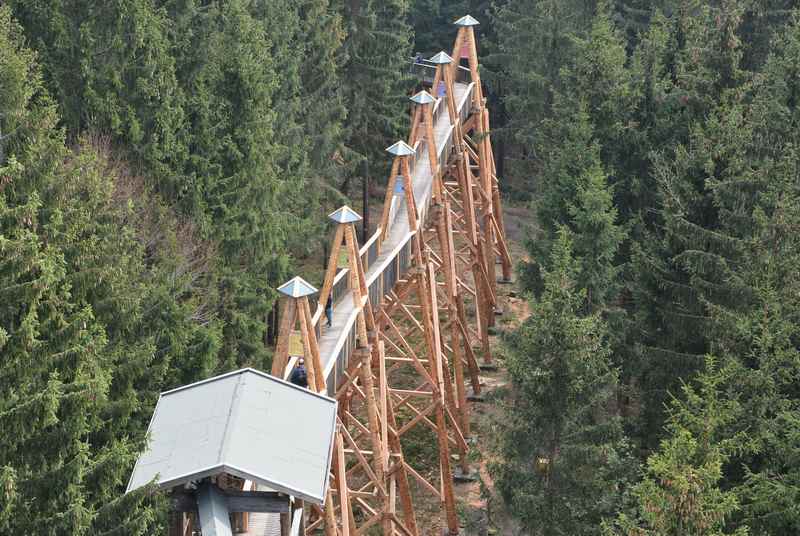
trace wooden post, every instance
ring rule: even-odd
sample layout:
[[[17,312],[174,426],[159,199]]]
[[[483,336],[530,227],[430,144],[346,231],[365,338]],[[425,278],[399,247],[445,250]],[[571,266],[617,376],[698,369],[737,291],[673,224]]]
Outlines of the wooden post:
[[[379,416],[377,403],[375,396],[373,378],[373,373],[371,368],[372,358],[369,351],[363,351],[361,354],[362,364],[360,369],[361,378],[367,405],[370,436],[372,444],[373,456],[373,468],[378,479],[382,484],[384,480],[384,473],[383,454],[384,444],[381,440],[381,431],[379,423]]]
[[[283,313],[281,317],[276,350],[273,356],[273,360],[271,374],[276,377],[283,378],[288,359],[289,339],[295,325],[297,316],[297,306],[295,298],[289,297],[286,302]]]
[[[370,237],[369,233],[370,223],[369,204],[370,186],[369,163],[368,159],[364,159],[363,164],[362,205],[362,215],[363,219],[362,226],[362,242],[366,243]]]
[[[334,455],[335,473],[341,518],[341,532],[342,536],[349,536],[351,533],[355,536],[356,532],[354,517],[352,511],[347,483],[347,474],[343,444],[341,431],[337,431],[335,439]]]
[[[419,127],[423,120],[423,116],[422,111],[420,106],[415,106],[412,112],[412,116],[411,131],[409,135],[408,142],[409,146],[413,147],[416,142],[419,138]]]
[[[441,477],[442,499],[444,506],[449,534],[454,535],[458,534],[459,530],[454,494],[450,461],[449,441],[447,435],[447,426],[445,416],[445,391],[440,347],[437,343],[438,329],[436,318],[439,316],[433,306],[435,298],[435,279],[431,288],[429,281],[433,276],[433,268],[426,259],[417,276],[417,281],[422,309],[430,368],[429,371],[436,384],[433,388],[435,400],[435,413]]]
[[[450,204],[446,199],[444,205],[439,211],[436,220],[436,225],[445,276],[446,289],[448,321],[450,325],[450,345],[452,349],[452,363],[455,375],[457,403],[462,434],[467,438],[470,426],[463,371],[463,357],[461,347],[462,333],[459,327],[462,320],[459,315],[459,308],[457,304],[459,299],[457,278],[455,270],[455,262],[451,223],[449,218]],[[466,456],[462,456],[461,462],[462,468],[465,474],[469,472]],[[464,344],[469,346],[469,341],[465,339]]]
[[[411,495],[407,469],[403,456],[400,439],[396,432],[397,426],[393,403],[387,403],[387,421],[391,431],[387,430],[391,451],[398,456],[394,460],[394,469],[391,475],[396,478],[406,528],[414,535],[418,534],[418,530],[415,517],[415,511]],[[382,388],[386,394],[385,400],[390,401],[385,364],[385,349],[384,342],[377,343],[380,356],[380,379]]]
[[[381,234],[379,240],[379,244],[382,244],[388,234],[390,210],[394,194],[396,180],[400,165],[400,157],[395,157],[393,161],[386,189],[383,210],[381,220]]]
[[[304,296],[300,300],[300,313],[301,328],[306,356],[309,360],[311,366],[307,367],[309,371],[309,384],[312,384],[312,375],[310,373],[313,367],[313,384],[317,392],[322,393],[326,392],[326,382],[322,365],[321,360],[318,343],[315,332],[313,328],[308,298]]]
[[[467,228],[472,259],[472,264],[471,268],[475,285],[476,297],[476,310],[478,333],[481,340],[485,363],[491,363],[491,355],[488,330],[488,316],[493,314],[487,277],[485,269],[486,262],[481,238],[479,234],[479,227],[475,213],[472,180],[472,174],[469,168],[469,157],[465,145],[462,144],[463,151],[457,163],[456,173],[461,193],[463,210]]]
[[[489,121],[489,113],[487,109],[485,116],[485,121],[484,128],[489,158],[491,166],[492,186],[492,195],[493,213],[496,226],[496,231],[497,241],[501,248],[500,254],[502,266],[503,280],[508,283],[511,279],[512,264],[507,244],[499,186],[499,179],[491,141]]]
[[[337,262],[343,238],[344,229],[339,225],[337,225],[333,241],[331,248],[324,280],[322,288],[319,295],[318,306],[324,308],[331,291],[337,270]]]

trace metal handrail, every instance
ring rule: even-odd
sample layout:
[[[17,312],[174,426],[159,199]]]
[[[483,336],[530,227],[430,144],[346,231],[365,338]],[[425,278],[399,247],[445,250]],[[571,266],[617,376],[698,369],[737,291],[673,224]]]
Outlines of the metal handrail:
[[[412,58],[411,63],[410,74],[416,75],[422,84],[432,84],[435,77],[436,65],[425,59],[419,60]],[[469,84],[472,80],[470,68],[460,65],[456,66],[454,81],[458,83]]]

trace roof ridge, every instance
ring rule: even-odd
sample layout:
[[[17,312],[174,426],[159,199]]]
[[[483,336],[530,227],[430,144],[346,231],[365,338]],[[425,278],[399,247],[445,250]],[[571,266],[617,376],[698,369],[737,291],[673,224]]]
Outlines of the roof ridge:
[[[244,390],[247,378],[247,374],[239,374],[237,380],[232,396],[231,403],[222,436],[220,448],[218,455],[218,464],[224,464],[230,443],[230,436],[231,430],[235,428],[233,424],[238,415],[242,399],[240,392]]]

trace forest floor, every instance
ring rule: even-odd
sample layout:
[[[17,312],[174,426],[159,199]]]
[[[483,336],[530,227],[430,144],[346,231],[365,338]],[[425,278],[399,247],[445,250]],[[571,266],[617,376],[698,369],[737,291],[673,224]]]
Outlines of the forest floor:
[[[498,423],[504,421],[509,379],[505,365],[502,338],[503,333],[511,331],[530,315],[529,306],[517,285],[516,273],[511,284],[497,284],[497,295],[502,315],[497,316],[491,343],[496,370],[482,370],[480,377],[484,402],[471,402],[471,432],[475,440],[470,457],[471,466],[477,477],[473,483],[456,483],[455,490],[464,536],[478,536],[497,535],[508,536],[519,534],[519,528],[496,491],[489,467],[496,456],[498,431]],[[509,247],[515,265],[527,257],[523,244],[526,220],[529,216],[528,208],[505,205],[504,212],[505,225]]]

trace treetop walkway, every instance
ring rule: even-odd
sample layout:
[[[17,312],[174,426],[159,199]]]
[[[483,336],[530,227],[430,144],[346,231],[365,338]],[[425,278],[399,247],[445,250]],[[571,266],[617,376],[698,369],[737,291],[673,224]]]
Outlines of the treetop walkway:
[[[361,247],[357,242],[355,225],[362,217],[346,206],[329,215],[336,227],[325,278],[320,291],[298,276],[278,288],[284,299],[271,375],[284,384],[303,357],[309,390],[269,387],[259,372],[239,388],[230,382],[205,411],[217,415],[209,426],[224,427],[224,432],[205,430],[206,437],[221,438],[217,450],[197,459],[230,460],[227,444],[236,444],[249,453],[245,468],[221,462],[201,467],[169,458],[180,449],[181,434],[170,428],[181,416],[173,414],[167,426],[158,408],[153,418],[151,449],[138,461],[131,484],[145,482],[156,475],[141,468],[152,465],[168,472],[172,464],[181,466],[180,477],[162,482],[173,493],[173,535],[188,536],[200,526],[203,535],[251,534],[310,535],[322,530],[326,536],[350,536],[378,532],[385,535],[420,536],[415,503],[432,500],[441,506],[443,529],[452,536],[460,532],[453,488],[455,480],[473,477],[467,456],[471,439],[468,400],[480,397],[479,366],[492,366],[489,332],[496,313],[497,264],[501,265],[503,282],[511,278],[511,262],[506,243],[487,110],[480,79],[474,28],[479,22],[468,15],[455,22],[458,32],[451,54],[444,52],[412,64],[424,88],[411,98],[412,118],[410,135],[386,149],[393,159],[379,228]],[[438,453],[436,460],[408,460],[402,448],[410,436],[430,438]],[[322,395],[333,404],[334,426],[328,426],[326,405],[304,399]],[[203,400],[216,378],[187,387]],[[297,430],[305,426],[323,427],[324,433],[315,440]],[[328,300],[332,305],[331,326],[325,326]],[[236,440],[224,438],[233,422]],[[315,462],[310,466],[296,467],[304,457]],[[345,268],[339,269],[340,252],[348,260]],[[166,392],[158,403],[167,408]],[[454,453],[459,467],[451,467]],[[299,345],[290,343],[299,334]]]

